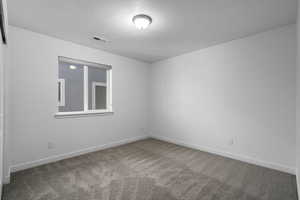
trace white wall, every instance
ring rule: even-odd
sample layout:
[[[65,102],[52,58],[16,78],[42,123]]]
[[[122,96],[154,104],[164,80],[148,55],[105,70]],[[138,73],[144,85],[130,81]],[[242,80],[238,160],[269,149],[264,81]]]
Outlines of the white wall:
[[[145,132],[148,128],[148,83],[149,68],[148,64],[68,42],[14,27],[9,27],[10,35],[9,55],[8,84],[8,92],[9,125],[11,161],[12,170],[17,170],[54,160],[58,158],[52,156],[62,155],[92,147],[100,147],[107,144],[115,144],[124,141],[134,140],[145,136]],[[58,66],[58,56],[62,56],[85,60],[93,62],[108,64],[112,65],[113,69],[113,115],[76,118],[57,119],[53,117],[57,110],[57,88]],[[55,145],[55,149],[48,149],[47,142],[51,142]]]
[[[296,106],[297,110],[296,123],[297,144],[296,153],[296,160],[297,164],[296,169],[297,178],[298,194],[300,197],[300,49],[300,12],[299,14],[300,8],[300,4],[298,0],[298,11],[297,30],[297,97]]]
[[[6,47],[2,42],[2,37],[0,32],[0,39],[1,37],[0,46],[0,197],[1,199],[2,192],[2,188],[4,173],[4,159],[5,161],[4,152],[4,146],[5,142],[4,141],[5,137],[4,136],[5,130],[4,126],[5,122],[4,121],[6,116],[5,113],[4,103],[5,91],[5,86],[4,75],[6,64],[6,52],[7,48]],[[7,7],[6,0],[0,0],[2,1],[4,20],[4,28],[8,27],[7,26]],[[8,39],[7,36],[7,30],[5,30],[6,34],[6,39]]]
[[[293,173],[295,169],[295,91],[296,79],[295,75],[296,59],[296,25],[291,25],[259,34],[183,55],[156,63],[151,66],[151,97],[152,107],[151,134],[156,137],[164,139],[243,160]]]
[[[4,95],[4,55],[5,48],[4,45],[2,43],[2,39],[0,42],[0,196],[1,198],[2,190],[3,171],[3,165],[4,167],[3,160],[3,153],[4,135]],[[1,32],[0,35],[1,37]]]

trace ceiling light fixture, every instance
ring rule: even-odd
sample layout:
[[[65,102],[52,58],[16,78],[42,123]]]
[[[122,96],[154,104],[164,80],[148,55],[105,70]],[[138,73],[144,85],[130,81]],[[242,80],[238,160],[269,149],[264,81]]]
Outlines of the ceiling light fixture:
[[[152,22],[152,18],[150,16],[143,14],[138,14],[140,15],[135,15],[132,20],[133,23],[135,24],[136,28],[141,29],[139,30],[146,29]]]

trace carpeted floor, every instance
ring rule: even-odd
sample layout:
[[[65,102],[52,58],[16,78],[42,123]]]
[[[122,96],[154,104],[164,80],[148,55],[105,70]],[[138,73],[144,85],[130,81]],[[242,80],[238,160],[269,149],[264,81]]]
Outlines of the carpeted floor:
[[[280,172],[252,165],[226,158],[152,139],[148,139],[118,147],[96,152],[19,172],[12,175],[11,183],[4,187],[3,200],[9,200],[219,200],[297,200],[295,176]]]

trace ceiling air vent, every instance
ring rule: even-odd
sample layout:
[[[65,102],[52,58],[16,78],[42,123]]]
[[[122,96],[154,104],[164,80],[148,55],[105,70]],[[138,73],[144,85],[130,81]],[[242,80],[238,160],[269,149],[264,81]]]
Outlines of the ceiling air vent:
[[[97,41],[104,42],[104,43],[109,42],[108,40],[97,36],[94,36],[93,39]]]

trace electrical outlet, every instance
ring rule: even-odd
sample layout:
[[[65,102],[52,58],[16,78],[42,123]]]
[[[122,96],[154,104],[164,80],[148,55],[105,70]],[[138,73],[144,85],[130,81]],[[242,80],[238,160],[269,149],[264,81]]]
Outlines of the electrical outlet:
[[[48,149],[54,149],[55,147],[54,143],[50,142],[49,141],[47,147],[48,145]]]

